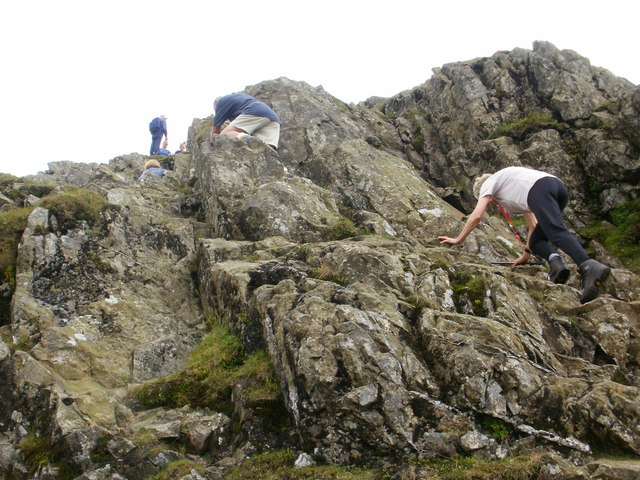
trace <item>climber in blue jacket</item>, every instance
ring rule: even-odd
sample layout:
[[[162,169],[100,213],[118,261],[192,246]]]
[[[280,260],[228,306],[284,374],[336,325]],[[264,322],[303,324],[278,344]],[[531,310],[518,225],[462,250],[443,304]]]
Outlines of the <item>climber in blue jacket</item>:
[[[152,136],[152,141],[150,151],[150,155],[155,155],[159,154],[162,140],[163,136],[165,137],[165,143],[168,143],[168,139],[166,119],[166,115],[161,115],[152,120],[149,125],[149,129]]]
[[[246,141],[252,137],[260,139],[277,150],[280,132],[280,118],[269,106],[249,95],[242,93],[236,93],[216,98],[214,102],[214,108],[215,114],[211,134],[221,134],[233,138],[240,138]],[[224,122],[231,122],[223,128]]]

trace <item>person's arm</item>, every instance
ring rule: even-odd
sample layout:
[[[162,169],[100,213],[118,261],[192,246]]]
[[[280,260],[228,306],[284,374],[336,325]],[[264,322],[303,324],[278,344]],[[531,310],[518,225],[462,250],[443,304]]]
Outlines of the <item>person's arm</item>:
[[[537,219],[533,213],[529,212],[522,214],[527,224],[528,228],[528,232],[527,241],[523,254],[519,258],[514,261],[513,266],[517,266],[524,263],[528,262],[531,258],[530,241],[532,234],[534,230],[537,225]]]
[[[210,142],[213,142],[213,138],[214,134],[220,134],[221,130],[221,126],[212,126],[210,133]]]
[[[439,236],[438,238],[441,244],[445,243],[454,245],[461,244],[471,232],[474,230],[481,220],[488,206],[492,200],[491,196],[487,195],[479,199],[477,204],[473,211],[469,216],[465,225],[456,238],[454,238],[443,236]]]

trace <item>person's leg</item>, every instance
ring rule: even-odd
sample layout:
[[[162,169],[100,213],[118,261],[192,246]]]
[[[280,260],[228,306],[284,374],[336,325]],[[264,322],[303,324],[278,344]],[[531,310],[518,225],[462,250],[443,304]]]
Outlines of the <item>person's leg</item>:
[[[565,185],[559,180],[553,177],[547,177],[537,181],[529,193],[528,202],[531,209],[538,219],[538,225],[546,237],[572,258],[577,265],[583,281],[583,291],[580,298],[580,303],[583,304],[596,298],[599,294],[599,289],[607,279],[611,270],[608,266],[590,258],[574,236],[567,230],[562,218],[562,211],[566,205],[568,196]]]
[[[235,138],[241,133],[249,133],[244,130],[233,125],[234,124],[229,124],[219,134],[227,136],[231,138]]]
[[[280,129],[280,123],[266,119],[268,123],[266,123],[255,130],[252,134],[264,142],[268,144],[277,150],[278,145],[279,141]]]
[[[548,259],[550,254],[556,252],[547,242],[551,242],[572,258],[578,266],[589,258],[584,249],[573,234],[569,232],[562,218],[562,211],[567,204],[568,194],[563,182],[554,177],[546,177],[535,183],[530,192],[528,198],[529,205],[539,223],[534,231],[530,245],[533,252],[540,251],[542,257]]]
[[[160,149],[160,145],[163,134],[161,132],[160,134],[156,134],[152,135],[152,142],[150,150],[150,155],[157,155]]]

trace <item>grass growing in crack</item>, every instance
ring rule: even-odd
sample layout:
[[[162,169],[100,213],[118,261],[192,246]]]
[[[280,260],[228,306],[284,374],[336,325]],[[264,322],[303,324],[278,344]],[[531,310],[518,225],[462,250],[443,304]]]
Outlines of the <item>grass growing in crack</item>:
[[[240,339],[221,326],[213,325],[210,332],[192,352],[187,367],[181,372],[148,383],[140,387],[136,393],[136,397],[144,406],[151,408],[163,406],[180,407],[187,405],[206,408],[231,414],[230,398],[232,386],[239,381],[243,380],[247,381],[247,395],[250,406],[258,406],[265,410],[276,408],[282,401],[280,388],[272,364],[264,351],[257,351],[250,355],[246,356]]]

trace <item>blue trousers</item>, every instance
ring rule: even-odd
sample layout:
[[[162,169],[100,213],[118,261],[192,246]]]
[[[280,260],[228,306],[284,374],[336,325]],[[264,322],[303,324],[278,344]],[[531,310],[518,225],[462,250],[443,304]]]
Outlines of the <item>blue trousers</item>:
[[[159,154],[161,141],[164,134],[162,131],[160,133],[152,134],[152,141],[150,151],[150,155],[155,155]]]
[[[529,245],[534,254],[547,260],[551,254],[557,252],[549,242],[553,243],[570,257],[578,266],[589,258],[585,251],[576,238],[567,228],[562,217],[562,213],[568,201],[568,193],[566,187],[562,181],[554,177],[544,177],[535,183],[528,194],[527,201],[530,208],[537,218],[538,222],[529,240]]]

